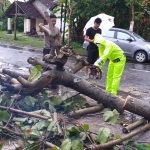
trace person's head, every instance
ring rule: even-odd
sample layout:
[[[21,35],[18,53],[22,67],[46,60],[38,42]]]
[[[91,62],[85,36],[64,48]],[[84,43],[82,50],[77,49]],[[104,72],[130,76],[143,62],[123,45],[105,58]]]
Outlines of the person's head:
[[[108,41],[102,37],[103,36],[98,33],[96,33],[94,37],[94,44],[95,44],[99,47],[103,46],[101,45],[106,45],[106,41]]]
[[[102,21],[100,18],[96,18],[94,22],[94,29],[98,29]]]
[[[51,13],[50,18],[52,22],[53,26],[55,26],[57,17],[55,16],[57,15],[52,14]]]

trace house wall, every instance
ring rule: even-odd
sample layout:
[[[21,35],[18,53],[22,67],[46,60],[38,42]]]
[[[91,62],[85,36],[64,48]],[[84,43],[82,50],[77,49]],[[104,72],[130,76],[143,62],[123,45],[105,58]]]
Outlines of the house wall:
[[[38,27],[39,23],[44,23],[44,19],[42,19],[36,18],[36,24],[35,28],[36,26],[36,30],[39,34],[38,30],[39,32],[39,25]],[[24,18],[24,33],[26,33],[27,29],[27,20],[28,19]],[[42,34],[41,32],[40,34]]]
[[[36,18],[36,31],[37,31],[39,35],[43,35],[43,33],[39,32],[39,25],[38,27],[39,23],[44,23],[44,19],[42,19]]]
[[[26,33],[27,29],[26,22],[26,18],[24,18],[24,33]]]

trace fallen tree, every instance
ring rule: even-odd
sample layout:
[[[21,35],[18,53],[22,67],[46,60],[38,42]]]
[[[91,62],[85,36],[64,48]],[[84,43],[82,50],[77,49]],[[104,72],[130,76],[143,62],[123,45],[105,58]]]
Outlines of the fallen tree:
[[[17,77],[19,78],[15,78],[18,80],[19,84],[6,84],[8,90],[12,91],[10,92],[18,93],[20,90],[20,94],[25,95],[32,95],[40,91],[45,87],[51,83],[52,84],[62,85],[73,89],[93,99],[99,103],[103,104],[104,106],[112,109],[116,109],[118,112],[123,113],[124,110],[127,110],[133,113],[143,117],[146,119],[150,120],[150,107],[149,103],[129,96],[125,100],[109,93],[102,89],[96,85],[90,83],[85,80],[65,71],[59,70],[53,70],[45,71],[42,75],[38,80],[34,82],[30,82],[24,78],[20,76],[17,76],[14,71],[6,70],[8,69],[4,69],[3,68],[2,73],[9,75],[12,75],[12,77]],[[45,63],[35,58],[30,58],[29,57],[28,62],[34,64],[32,65],[37,65],[39,64],[41,65]]]

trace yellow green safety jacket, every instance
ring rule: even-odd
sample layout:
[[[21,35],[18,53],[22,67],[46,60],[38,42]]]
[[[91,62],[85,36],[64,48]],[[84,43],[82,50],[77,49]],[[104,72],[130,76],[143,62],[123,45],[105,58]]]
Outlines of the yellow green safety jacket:
[[[103,64],[104,66],[105,61],[108,59],[113,62],[115,59],[119,58],[124,57],[124,53],[122,49],[119,46],[112,42],[105,39],[99,34],[95,34],[94,38],[94,42],[98,47],[100,60],[95,62],[94,65],[99,66],[100,66],[100,61],[102,66]]]

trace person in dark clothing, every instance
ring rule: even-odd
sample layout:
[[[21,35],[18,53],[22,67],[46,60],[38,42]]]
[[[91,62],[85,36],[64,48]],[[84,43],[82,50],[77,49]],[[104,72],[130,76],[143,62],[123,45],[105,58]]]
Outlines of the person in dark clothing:
[[[84,39],[85,40],[89,42],[89,44],[87,50],[87,61],[88,61],[90,65],[94,64],[94,63],[98,58],[99,54],[98,56],[98,49],[97,45],[94,44],[94,37],[96,33],[97,33],[101,34],[102,32],[100,28],[99,27],[102,21],[100,18],[96,18],[94,22],[94,26],[87,29]],[[86,66],[85,69],[85,75],[86,75],[88,74],[89,66]]]

